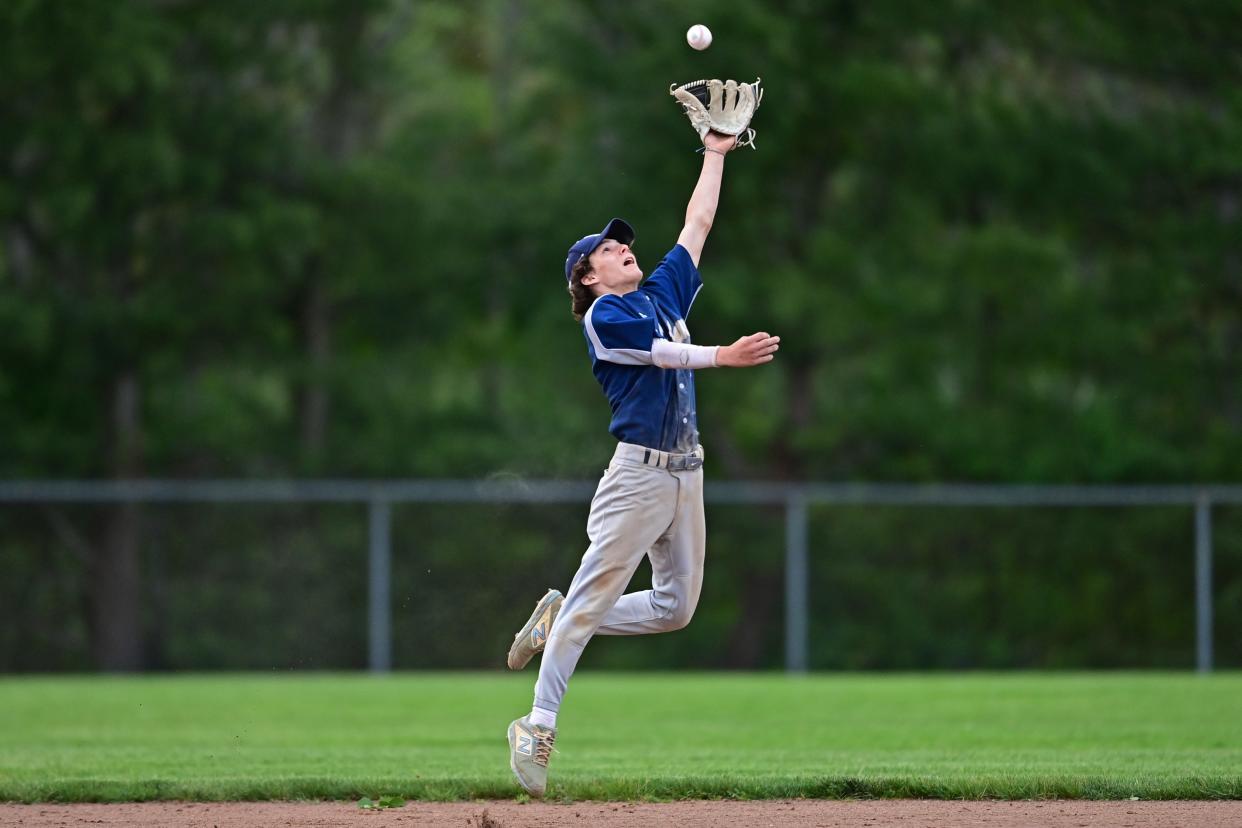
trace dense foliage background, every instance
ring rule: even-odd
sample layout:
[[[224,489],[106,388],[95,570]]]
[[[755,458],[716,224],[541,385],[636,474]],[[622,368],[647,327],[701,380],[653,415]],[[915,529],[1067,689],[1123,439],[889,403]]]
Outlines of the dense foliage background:
[[[561,279],[564,249],[617,214],[637,225],[639,262],[648,272],[675,239],[699,165],[695,141],[666,90],[672,80],[764,77],[757,151],[732,154],[692,325],[698,342],[724,342],[761,328],[783,335],[780,359],[762,370],[705,372],[700,389],[701,425],[712,479],[1047,482],[1228,482],[1242,479],[1242,12],[1233,0],[984,2],[656,2],[309,0],[302,2],[13,0],[0,8],[0,475],[11,478],[596,476],[610,451],[606,403],[591,377]],[[839,509],[813,513],[813,667],[1187,666],[1192,660],[1190,514],[1180,509],[966,511]],[[353,667],[365,663],[365,515],[353,508],[123,507],[0,508],[0,669]],[[584,507],[397,509],[397,667],[497,665],[514,627],[546,584],[565,585],[583,545]],[[677,635],[595,645],[586,663],[634,666],[769,667],[781,663],[781,515],[758,509],[711,510],[708,584],[695,624]],[[1218,661],[1242,665],[1242,514],[1217,509]],[[687,49],[682,34],[695,21],[712,26],[716,43],[704,54]]]

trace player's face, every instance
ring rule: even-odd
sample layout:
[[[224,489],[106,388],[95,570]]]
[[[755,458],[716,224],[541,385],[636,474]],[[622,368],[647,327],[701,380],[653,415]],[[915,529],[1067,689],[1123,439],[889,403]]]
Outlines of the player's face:
[[[613,293],[626,293],[636,289],[643,275],[637,264],[636,258],[629,246],[608,238],[591,255],[592,272],[583,278],[583,283],[589,285],[597,285],[596,292]]]

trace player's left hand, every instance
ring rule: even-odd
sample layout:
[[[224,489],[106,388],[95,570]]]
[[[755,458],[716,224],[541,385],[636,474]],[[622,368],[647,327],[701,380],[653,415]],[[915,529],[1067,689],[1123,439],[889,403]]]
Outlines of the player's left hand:
[[[734,80],[702,79],[679,85],[671,84],[669,92],[678,101],[696,133],[709,149],[714,149],[708,141],[709,133],[714,132],[724,136],[737,136],[736,146],[754,146],[755,132],[750,123],[764,96],[760,78],[752,83],[738,83]]]
[[[737,136],[720,134],[714,131],[709,131],[704,135],[703,140],[704,145],[708,150],[712,150],[723,154],[727,153],[736,147],[737,140]]]

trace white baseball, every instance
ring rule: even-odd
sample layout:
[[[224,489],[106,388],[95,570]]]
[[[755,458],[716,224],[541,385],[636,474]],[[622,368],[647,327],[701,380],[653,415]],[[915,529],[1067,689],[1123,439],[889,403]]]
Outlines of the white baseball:
[[[699,24],[695,24],[689,28],[686,34],[686,38],[689,45],[696,50],[703,50],[709,47],[712,41],[712,33],[705,25]]]

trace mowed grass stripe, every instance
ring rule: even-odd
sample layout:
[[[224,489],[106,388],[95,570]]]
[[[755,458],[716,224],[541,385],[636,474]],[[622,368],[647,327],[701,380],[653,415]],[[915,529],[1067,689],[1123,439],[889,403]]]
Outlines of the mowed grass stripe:
[[[622,799],[825,797],[1017,798],[1242,798],[1242,674],[973,674],[897,675],[639,674],[585,673],[576,676],[562,713],[550,793],[562,799]],[[0,799],[14,801],[346,799],[383,794],[443,800],[515,796],[503,733],[509,721],[529,708],[533,673],[519,676],[496,673],[373,676],[316,674],[33,678],[0,679]]]

